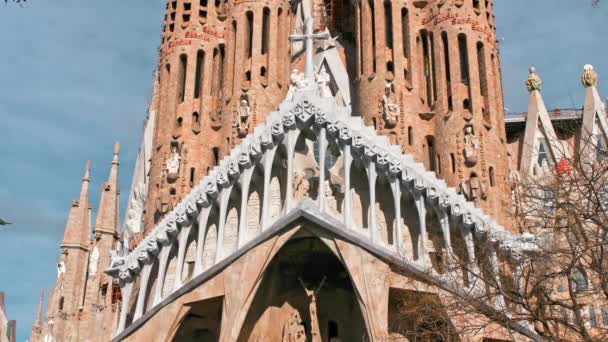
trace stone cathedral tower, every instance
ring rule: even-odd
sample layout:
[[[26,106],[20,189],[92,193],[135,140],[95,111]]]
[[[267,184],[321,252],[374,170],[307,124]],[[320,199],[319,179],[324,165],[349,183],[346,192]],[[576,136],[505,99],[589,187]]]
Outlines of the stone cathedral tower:
[[[416,157],[450,185],[457,188],[503,223],[505,205],[510,199],[506,181],[507,173],[502,88],[492,0],[380,1],[308,0],[292,4],[286,1],[260,2],[248,1],[168,0],[166,7],[165,18],[155,91],[151,108],[156,114],[151,150],[143,234],[166,214],[240,140],[277,108],[287,92],[291,69],[302,69],[301,46],[288,43],[288,34],[302,32],[304,17],[313,11],[316,31],[328,30],[335,40],[317,46],[317,55],[331,48],[337,50],[347,75],[347,89],[340,89],[339,74],[329,66],[334,92],[341,90],[352,99],[353,115],[361,115],[366,123]]]

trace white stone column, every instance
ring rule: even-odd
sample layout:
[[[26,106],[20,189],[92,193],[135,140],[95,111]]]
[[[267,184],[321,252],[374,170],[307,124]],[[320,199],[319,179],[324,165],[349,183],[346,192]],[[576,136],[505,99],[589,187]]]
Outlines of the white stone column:
[[[318,196],[317,200],[319,208],[323,213],[325,210],[325,205],[326,201],[325,194],[325,170],[326,166],[325,163],[327,147],[326,128],[321,126],[318,137],[319,141],[319,164],[320,172],[319,179]]]
[[[344,182],[345,186],[344,193],[344,208],[343,212],[344,218],[344,224],[347,229],[352,228],[352,202],[351,185],[350,187],[351,180],[350,178],[352,161],[351,146],[345,143],[343,150],[344,172]]]
[[[369,209],[369,227],[370,240],[373,242],[377,242],[378,238],[378,231],[376,213],[376,200],[375,187],[377,176],[375,163],[373,161],[369,161],[367,166],[369,195],[369,202],[370,200]]]
[[[437,214],[442,229],[442,233],[444,238],[445,246],[447,257],[448,264],[452,265],[453,257],[453,252],[451,240],[450,229],[450,222],[449,215],[445,208],[437,209]]]
[[[426,212],[425,199],[419,190],[413,190],[413,195],[415,202],[419,218],[419,229],[420,233],[421,249],[419,252],[419,258],[426,264],[430,264],[430,258],[428,252],[428,237],[426,223]]]
[[[130,299],[133,286],[133,282],[126,282],[120,281],[121,294],[122,294],[121,310],[118,323],[117,334],[123,331],[125,328],[127,316],[130,305]]]
[[[287,156],[287,168],[286,187],[285,196],[284,211],[287,212],[292,209],[293,201],[293,194],[294,164],[293,160],[295,151],[296,140],[298,137],[299,132],[295,130],[291,130],[286,133],[287,137],[286,138],[287,142],[286,146]]]
[[[502,293],[502,287],[500,277],[499,263],[497,254],[496,250],[496,246],[490,244],[489,262],[490,260],[490,272],[495,281],[496,291],[496,300],[495,304],[497,309],[504,310],[505,308],[505,300]]]
[[[181,228],[178,238],[178,247],[177,262],[174,279],[173,286],[173,291],[175,291],[181,287],[183,283],[182,281],[184,261],[185,257],[188,236],[192,226],[192,222],[187,226]]]
[[[168,259],[170,252],[171,248],[171,244],[167,245],[163,245],[160,252],[159,257],[159,266],[155,291],[153,304],[156,305],[161,302],[162,298],[162,294],[167,266]]]
[[[269,207],[270,185],[272,170],[272,166],[275,154],[277,150],[277,146],[275,146],[270,150],[266,151],[264,155],[264,186],[262,204],[262,215],[261,219],[262,231],[264,231],[268,227]]]
[[[237,248],[241,248],[246,241],[247,235],[247,208],[249,192],[250,184],[252,176],[254,170],[254,166],[249,167],[241,176],[241,197],[240,216],[240,220],[238,230],[238,240]]]
[[[394,240],[395,242],[395,248],[399,255],[402,251],[405,254],[404,247],[403,234],[403,227],[401,213],[401,192],[400,181],[398,177],[395,177],[390,183],[393,197],[394,201],[394,207],[396,226],[396,235]]]
[[[201,209],[201,210],[197,218],[198,226],[198,235],[197,242],[196,257],[194,269],[194,277],[200,275],[203,271],[203,267],[202,263],[203,257],[203,252],[205,236],[207,228],[207,224],[209,216],[211,210],[211,206]]]
[[[134,321],[142,316],[146,300],[147,291],[149,279],[150,274],[154,260],[150,260],[148,264],[145,264],[142,270],[140,282],[140,286],[135,310],[133,320]]]
[[[216,256],[215,263],[217,263],[224,258],[224,241],[225,225],[227,217],[227,208],[229,200],[230,195],[232,190],[233,185],[231,185],[221,190],[220,196],[219,207],[219,227],[217,233],[217,239]]]

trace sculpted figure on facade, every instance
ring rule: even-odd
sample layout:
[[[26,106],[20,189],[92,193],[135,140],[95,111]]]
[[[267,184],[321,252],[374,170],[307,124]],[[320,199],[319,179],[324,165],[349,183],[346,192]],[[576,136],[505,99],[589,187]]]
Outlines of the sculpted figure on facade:
[[[304,74],[296,69],[293,69],[290,75],[290,86],[287,95],[287,100],[292,100],[295,92],[300,90],[304,88]]]
[[[173,180],[177,179],[180,167],[181,156],[180,155],[177,146],[172,146],[171,149],[171,153],[166,163],[167,177],[169,181],[173,181]]]
[[[93,277],[96,275],[100,256],[99,251],[99,250],[96,245],[91,253],[89,261],[89,275]]]
[[[236,111],[235,116],[235,121],[233,125],[236,129],[239,137],[243,137],[247,135],[250,127],[251,109],[249,103],[247,99],[242,99],[239,106]]]
[[[394,127],[396,125],[400,112],[400,107],[397,101],[396,95],[393,88],[393,84],[389,82],[385,86],[385,92],[382,99],[382,113],[385,124],[385,127],[390,128]]]
[[[294,171],[294,199],[301,200],[307,197],[309,197],[310,183],[306,176],[305,172]]]
[[[486,199],[487,197],[487,186],[483,180],[482,182],[476,174],[472,174],[468,181],[463,181],[461,184],[461,191],[469,201],[477,202],[479,198]]]
[[[329,86],[330,79],[330,75],[328,74],[326,70],[325,65],[322,65],[318,73],[315,75],[316,81],[319,87],[319,95],[322,97],[333,97],[332,92]]]
[[[125,225],[125,229],[132,234],[139,233],[141,230],[141,226],[143,217],[143,213],[145,202],[145,191],[144,186],[141,182],[135,186],[132,197],[127,210],[126,220]]]
[[[479,140],[476,135],[471,125],[465,126],[464,143],[464,153],[465,161],[468,166],[472,166],[476,164],[478,160]]]
[[[588,88],[593,86],[597,87],[598,83],[598,76],[596,72],[595,71],[593,66],[589,64],[588,64],[584,66],[584,71],[582,77],[582,83],[585,88]]]
[[[526,86],[529,92],[538,91],[542,90],[542,80],[538,75],[536,72],[536,68],[532,66],[529,70],[530,74],[526,82]]]
[[[304,326],[298,311],[294,309],[289,318],[285,323],[283,329],[283,333],[282,342],[306,342],[306,336]]]

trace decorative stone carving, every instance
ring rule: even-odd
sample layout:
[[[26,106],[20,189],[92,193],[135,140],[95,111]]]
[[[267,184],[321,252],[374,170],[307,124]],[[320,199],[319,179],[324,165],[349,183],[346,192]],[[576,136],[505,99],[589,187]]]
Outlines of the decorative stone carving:
[[[474,166],[478,162],[479,140],[476,136],[472,125],[466,125],[464,131],[464,149],[463,151],[465,159],[465,163],[469,166]]]
[[[133,195],[129,204],[127,211],[127,216],[126,220],[125,227],[131,234],[139,233],[141,230],[141,226],[143,217],[143,213],[145,202],[145,191],[144,186],[141,182],[134,187]]]
[[[382,99],[382,114],[384,121],[384,126],[388,128],[392,128],[396,125],[400,111],[400,107],[397,101],[395,92],[394,91],[392,83],[388,82],[385,86],[385,92]]]
[[[66,271],[65,263],[64,261],[60,261],[57,266],[58,278],[58,280],[61,280]]]
[[[538,75],[536,72],[536,68],[534,67],[529,68],[530,74],[526,82],[526,86],[529,92],[538,91],[542,90],[542,80]]]
[[[235,113],[235,120],[233,124],[237,131],[238,136],[242,138],[248,134],[250,125],[251,111],[249,104],[247,99],[242,99],[238,108]]]
[[[98,264],[100,256],[99,254],[99,250],[96,245],[90,255],[89,266],[89,276],[93,277],[96,275],[97,271]]]
[[[469,201],[477,202],[478,198],[487,199],[487,186],[484,181],[481,181],[477,175],[473,174],[469,180],[461,183],[461,191]]]
[[[306,342],[306,336],[304,326],[298,311],[294,309],[289,318],[285,323],[283,329],[283,333],[282,342]]]
[[[597,87],[598,83],[598,76],[594,69],[595,68],[591,65],[588,64],[584,66],[584,71],[582,77],[582,83],[585,88],[593,87]]]
[[[288,91],[286,100],[293,100],[293,96],[295,92],[302,90],[304,87],[304,83],[305,78],[303,73],[298,71],[297,69],[293,69],[291,74],[290,77],[290,86]]]
[[[301,200],[309,196],[310,187],[310,183],[306,176],[305,172],[294,171],[294,198],[297,200]]]
[[[169,181],[173,181],[177,179],[179,173],[181,157],[177,146],[172,146],[171,149],[171,154],[166,163],[167,177]]]
[[[319,87],[319,95],[324,98],[331,97],[333,96],[330,87],[329,88],[330,76],[326,70],[325,65],[322,65],[318,73],[315,75],[316,81]]]

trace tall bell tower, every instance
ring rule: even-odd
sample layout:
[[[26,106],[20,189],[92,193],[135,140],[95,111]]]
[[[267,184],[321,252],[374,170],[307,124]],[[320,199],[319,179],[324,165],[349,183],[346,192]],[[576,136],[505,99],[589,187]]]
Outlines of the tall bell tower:
[[[380,132],[388,136],[393,143],[402,145],[404,151],[412,154],[451,186],[459,188],[467,196],[499,221],[503,221],[510,191],[507,180],[507,154],[505,143],[503,97],[500,72],[499,50],[497,43],[493,0],[422,0],[410,1],[358,0],[355,6],[358,66],[355,82],[358,98],[356,109],[368,125],[372,125]]]

